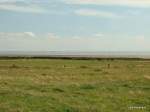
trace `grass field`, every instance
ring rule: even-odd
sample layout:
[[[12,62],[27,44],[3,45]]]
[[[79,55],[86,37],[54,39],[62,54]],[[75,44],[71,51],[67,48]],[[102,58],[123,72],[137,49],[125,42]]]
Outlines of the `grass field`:
[[[83,60],[43,59],[1,59],[0,62],[0,112],[150,112],[150,61],[146,60]]]

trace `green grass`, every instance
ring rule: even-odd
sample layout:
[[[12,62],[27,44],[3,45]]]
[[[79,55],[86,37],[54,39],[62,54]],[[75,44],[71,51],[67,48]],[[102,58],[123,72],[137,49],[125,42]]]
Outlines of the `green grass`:
[[[83,60],[43,59],[1,59],[0,62],[0,112],[150,112],[150,61],[134,60]],[[145,107],[143,108],[136,108],[134,107]],[[110,64],[110,67],[107,66]]]

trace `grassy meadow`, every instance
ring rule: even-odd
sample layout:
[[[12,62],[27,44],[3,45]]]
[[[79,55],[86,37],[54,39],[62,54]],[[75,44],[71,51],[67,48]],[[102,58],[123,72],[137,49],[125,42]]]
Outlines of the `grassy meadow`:
[[[59,59],[0,59],[0,112],[150,112],[150,60],[123,60],[119,59],[113,60],[81,60]]]

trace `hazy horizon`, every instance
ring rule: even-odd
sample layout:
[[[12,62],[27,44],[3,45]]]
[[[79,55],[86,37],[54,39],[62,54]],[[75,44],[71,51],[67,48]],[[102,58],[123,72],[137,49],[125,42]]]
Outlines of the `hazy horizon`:
[[[90,52],[81,51],[83,52],[75,51],[0,51],[0,58],[1,56],[4,57],[2,56],[11,57],[19,57],[17,56],[26,57],[26,56],[33,57],[83,57],[104,58],[145,58],[149,59],[150,57],[150,52],[115,52],[117,51],[108,52],[104,51],[106,52],[98,52],[94,51]]]

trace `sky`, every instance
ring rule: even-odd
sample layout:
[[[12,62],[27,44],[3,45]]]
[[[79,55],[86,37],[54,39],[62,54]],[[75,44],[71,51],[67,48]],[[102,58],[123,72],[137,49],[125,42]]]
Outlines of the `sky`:
[[[0,0],[0,51],[139,51],[150,52],[150,0]]]

